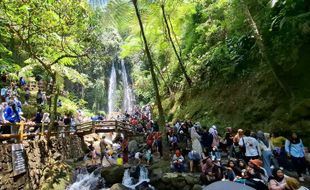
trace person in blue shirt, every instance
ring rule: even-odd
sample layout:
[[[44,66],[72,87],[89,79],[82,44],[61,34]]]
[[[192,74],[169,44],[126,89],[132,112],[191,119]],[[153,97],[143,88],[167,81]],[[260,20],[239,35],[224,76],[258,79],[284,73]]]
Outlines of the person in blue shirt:
[[[23,87],[26,85],[26,82],[24,78],[22,77],[20,77],[19,82],[20,86]]]
[[[295,169],[298,175],[299,179],[299,181],[303,182],[304,180],[303,176],[302,178],[302,173],[304,173],[305,167],[305,157],[304,146],[301,139],[297,136],[297,134],[293,132],[290,138],[285,141],[285,150],[287,154],[291,159]]]
[[[6,120],[12,123],[20,122],[21,119],[16,105],[14,101],[10,100],[4,111],[4,116],[5,120]]]

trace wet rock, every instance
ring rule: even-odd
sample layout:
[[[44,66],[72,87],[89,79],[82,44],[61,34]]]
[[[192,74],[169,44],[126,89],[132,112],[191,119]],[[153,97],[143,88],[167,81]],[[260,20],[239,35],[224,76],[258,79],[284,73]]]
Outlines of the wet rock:
[[[129,172],[130,176],[136,179],[139,179],[140,173],[140,166],[132,166],[129,170]]]
[[[125,186],[120,183],[117,183],[113,185],[110,189],[111,190],[131,190],[131,189]]]
[[[143,182],[136,186],[135,189],[136,190],[151,190],[153,189],[149,187],[149,183],[145,181],[143,181]]]
[[[121,183],[122,181],[123,175],[125,170],[124,167],[120,166],[110,166],[112,167],[104,168],[103,168],[101,172],[101,176],[105,179],[107,185],[111,185],[117,183]]]
[[[195,184],[192,189],[193,190],[202,190],[202,186],[198,184]]]
[[[153,170],[150,175],[150,180],[154,182],[160,180],[163,176],[163,172],[161,168],[157,168]]]

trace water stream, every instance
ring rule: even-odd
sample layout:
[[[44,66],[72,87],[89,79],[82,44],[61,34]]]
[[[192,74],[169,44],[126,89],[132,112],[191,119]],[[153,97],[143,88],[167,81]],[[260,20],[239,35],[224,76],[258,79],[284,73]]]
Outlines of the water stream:
[[[125,65],[124,60],[121,60],[121,69],[123,85],[124,92],[123,105],[123,111],[127,111],[128,113],[132,113],[133,111],[134,97],[131,86],[129,84],[127,72]]]
[[[67,187],[66,190],[92,190],[99,189],[98,186],[101,185],[101,187],[103,182],[104,184],[104,178],[103,180],[100,176],[100,170],[99,168],[92,173],[88,173],[86,169],[79,170],[74,176],[75,176],[74,183]],[[135,184],[133,179],[130,175],[129,169],[125,170],[122,182],[123,185],[131,189],[134,189],[141,184],[147,182],[147,184],[150,180],[148,177],[148,171],[146,167],[142,166],[140,166],[139,178],[137,182]],[[102,188],[99,190],[107,190],[110,188]],[[149,185],[152,189],[154,189],[153,187]]]
[[[116,72],[114,62],[112,65],[110,77],[109,82],[108,99],[108,113],[112,113],[112,112],[116,111],[116,105],[115,107],[116,101],[116,91],[117,83],[116,79],[117,75],[116,77]]]

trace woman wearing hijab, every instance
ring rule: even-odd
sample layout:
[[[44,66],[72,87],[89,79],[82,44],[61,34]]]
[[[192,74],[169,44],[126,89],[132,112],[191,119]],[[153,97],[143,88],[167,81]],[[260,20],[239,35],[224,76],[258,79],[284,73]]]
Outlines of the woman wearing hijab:
[[[285,190],[286,182],[286,176],[284,174],[283,170],[279,168],[274,168],[272,172],[272,176],[269,181],[268,186],[269,190]]]
[[[191,128],[190,133],[192,144],[192,150],[200,154],[199,155],[203,154],[202,153],[202,147],[200,143],[200,138],[201,138],[199,134],[197,133],[196,128],[200,127],[196,124],[192,127]]]
[[[271,171],[271,167],[272,151],[272,145],[270,141],[269,141],[265,138],[265,134],[261,131],[258,131],[257,134],[257,140],[259,144],[258,148],[261,153],[261,155],[263,162],[263,167],[266,171],[268,176],[270,177],[272,175]]]
[[[290,138],[285,141],[285,150],[288,155],[291,159],[295,169],[298,175],[299,179],[299,181],[303,182],[304,180],[303,176],[302,178],[302,173],[304,172],[305,166],[305,157],[304,146],[302,140],[298,137],[296,133],[293,132]]]

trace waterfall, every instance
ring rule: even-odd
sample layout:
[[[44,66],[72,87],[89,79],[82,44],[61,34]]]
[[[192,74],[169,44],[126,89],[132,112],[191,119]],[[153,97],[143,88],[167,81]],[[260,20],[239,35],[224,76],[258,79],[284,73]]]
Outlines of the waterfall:
[[[122,182],[123,185],[127,187],[132,189],[136,189],[136,187],[143,183],[150,182],[150,179],[148,177],[148,170],[147,168],[143,166],[139,166],[140,173],[139,174],[139,179],[137,183],[135,184],[133,184],[134,179],[130,176],[130,172],[129,169],[127,169],[125,170]],[[150,185],[147,185],[152,189],[154,189],[155,188]]]
[[[80,189],[86,190],[90,190],[97,189],[97,185],[98,185],[100,178],[99,180],[99,175],[95,175],[94,173],[89,174],[87,173],[80,173],[82,174],[78,174],[76,180],[73,184],[66,188],[66,190],[82,190]]]
[[[109,0],[90,0],[88,1],[90,5],[94,8],[99,7],[103,7],[107,5],[108,1]]]
[[[121,69],[122,77],[124,92],[123,106],[123,110],[124,112],[127,111],[128,113],[132,113],[133,111],[134,97],[132,89],[129,84],[127,72],[125,65],[124,60],[121,60]]]
[[[110,113],[116,111],[115,105],[116,101],[116,84],[117,86],[116,79],[116,72],[114,63],[113,62],[112,66],[109,82],[108,99],[108,113]]]
[[[122,179],[122,184],[128,187],[130,187],[131,186],[133,182],[132,183],[132,178],[131,178],[129,173],[129,169],[126,169],[124,173],[123,180]]]

